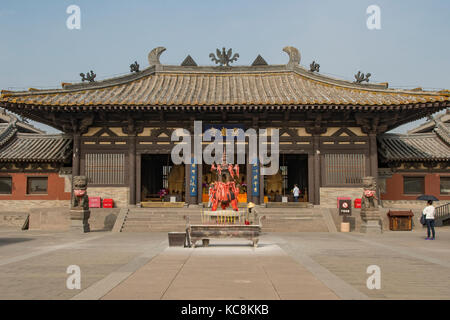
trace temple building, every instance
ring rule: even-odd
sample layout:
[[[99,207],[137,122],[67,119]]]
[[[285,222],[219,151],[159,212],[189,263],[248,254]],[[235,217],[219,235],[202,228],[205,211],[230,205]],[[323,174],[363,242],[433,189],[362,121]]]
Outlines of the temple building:
[[[401,200],[414,200],[421,194],[433,195],[440,200],[450,200],[450,172],[449,168],[450,154],[450,114],[448,108],[446,113],[431,118],[427,122],[405,134],[384,134],[379,136],[379,146],[378,150],[380,161],[379,175],[381,198],[387,202]]]
[[[137,64],[131,66],[130,74],[101,81],[95,81],[95,74],[82,75],[85,82],[73,84],[64,82],[59,90],[1,91],[0,106],[12,112],[61,130],[65,134],[49,138],[48,142],[39,141],[45,154],[53,143],[59,151],[41,159],[35,154],[26,155],[29,160],[39,159],[49,164],[60,163],[60,167],[71,166],[73,175],[86,175],[89,180],[89,195],[114,199],[117,207],[133,206],[170,197],[177,202],[193,205],[208,201],[208,187],[212,180],[210,165],[203,164],[173,164],[170,154],[177,142],[171,141],[172,132],[180,127],[194,133],[194,121],[202,121],[203,128],[230,129],[279,129],[280,169],[275,175],[263,176],[259,167],[250,163],[249,159],[239,167],[240,202],[253,202],[258,204],[281,201],[284,196],[290,198],[293,185],[297,184],[301,190],[301,201],[335,207],[337,196],[361,197],[362,176],[379,176],[379,167],[406,169],[410,161],[419,161],[421,167],[427,168],[428,158],[408,158],[398,146],[410,138],[406,136],[384,134],[389,130],[448,108],[450,104],[449,91],[430,91],[389,89],[387,83],[370,83],[368,74],[355,74],[355,83],[320,75],[318,63],[312,62],[309,69],[300,66],[300,53],[296,48],[287,47],[282,50],[287,53],[289,61],[283,65],[270,65],[259,55],[250,66],[229,66],[238,56],[231,57],[231,51],[209,55],[220,66],[198,66],[192,57],[188,56],[180,65],[165,65],[160,63],[160,56],[166,48],[157,47],[148,54],[149,66],[141,71]],[[436,143],[436,156],[449,155],[448,142],[442,142],[438,131],[417,134],[427,136]],[[398,173],[387,179],[381,195],[388,200],[394,193],[390,188]],[[64,149],[70,142],[73,147],[72,159],[66,164]],[[17,143],[24,144],[26,138],[17,133]],[[438,170],[448,173],[447,167],[441,166]]]
[[[26,211],[31,208],[43,205],[50,206],[67,206],[71,196],[70,173],[70,164],[72,152],[72,140],[70,136],[58,134],[50,135],[19,119],[13,115],[1,110],[0,117],[0,160],[0,211]]]

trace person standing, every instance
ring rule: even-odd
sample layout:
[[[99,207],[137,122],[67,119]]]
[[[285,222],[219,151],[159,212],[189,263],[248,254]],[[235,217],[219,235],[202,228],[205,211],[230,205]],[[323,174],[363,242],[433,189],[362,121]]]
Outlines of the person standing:
[[[430,201],[429,199],[427,203],[429,205],[425,207],[423,211],[423,215],[425,216],[425,219],[427,227],[427,236],[426,240],[435,240],[435,215],[434,217],[435,212],[435,208],[432,204],[432,203],[431,199]],[[430,238],[430,229],[432,234],[432,238]]]
[[[208,194],[209,194],[209,198],[207,207],[209,208],[212,207],[213,198],[214,194],[214,182],[212,182],[209,187]]]
[[[300,191],[297,184],[294,185],[293,194],[294,198],[294,202],[298,202]]]

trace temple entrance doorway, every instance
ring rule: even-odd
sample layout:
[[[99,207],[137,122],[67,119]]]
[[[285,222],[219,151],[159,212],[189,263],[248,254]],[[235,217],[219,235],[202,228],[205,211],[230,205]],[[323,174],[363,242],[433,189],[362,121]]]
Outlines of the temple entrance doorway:
[[[305,154],[280,154],[279,163],[280,161],[280,170],[274,175],[266,176],[264,180],[264,186],[265,202],[283,202],[283,197],[287,197],[287,202],[293,202],[294,200],[292,191],[296,183],[300,191],[299,202],[308,202],[308,156]]]
[[[185,201],[184,197],[185,191],[185,165],[174,165],[169,154],[143,154],[141,158],[141,202],[168,202],[175,198],[176,203]]]

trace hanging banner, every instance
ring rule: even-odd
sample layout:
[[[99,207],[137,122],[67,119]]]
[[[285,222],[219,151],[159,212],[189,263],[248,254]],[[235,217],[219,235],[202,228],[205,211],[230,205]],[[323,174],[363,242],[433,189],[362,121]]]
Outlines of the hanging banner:
[[[259,167],[259,162],[260,161],[256,160],[256,163],[252,164],[252,180],[251,178],[252,184],[252,195],[255,196],[259,196],[259,192],[260,186],[259,188],[260,179],[259,181],[260,176]]]
[[[192,158],[192,162],[190,172],[190,184],[189,182],[190,190],[190,196],[192,197],[196,197],[197,195],[197,164],[194,163],[194,158]]]

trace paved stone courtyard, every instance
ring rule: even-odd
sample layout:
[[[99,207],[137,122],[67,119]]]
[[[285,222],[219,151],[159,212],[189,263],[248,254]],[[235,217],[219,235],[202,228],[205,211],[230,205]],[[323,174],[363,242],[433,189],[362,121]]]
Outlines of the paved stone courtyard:
[[[424,230],[408,232],[386,232],[381,235],[365,235],[357,233],[265,233],[260,240],[260,246],[254,250],[246,240],[211,240],[210,247],[190,248],[168,247],[167,233],[128,233],[94,232],[87,234],[68,232],[21,231],[2,227],[0,231],[0,299],[450,299],[450,227],[437,228],[437,241],[426,241]],[[69,276],[66,272],[68,265],[78,265],[81,271],[81,289],[68,289],[65,282]],[[378,265],[381,271],[381,289],[368,290],[366,283],[369,276],[366,272],[369,265]]]

